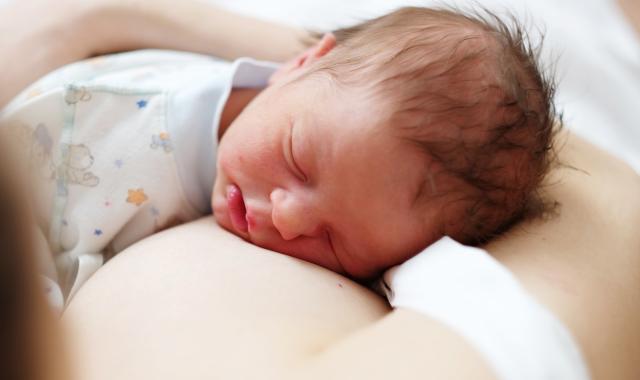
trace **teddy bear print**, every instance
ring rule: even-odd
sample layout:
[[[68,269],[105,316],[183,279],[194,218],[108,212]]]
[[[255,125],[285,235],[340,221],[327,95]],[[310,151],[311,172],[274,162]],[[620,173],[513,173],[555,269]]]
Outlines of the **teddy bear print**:
[[[70,105],[76,104],[81,101],[86,102],[90,101],[92,97],[91,93],[84,87],[78,87],[73,85],[69,85],[66,89],[65,94],[65,102]]]
[[[89,187],[96,187],[101,180],[89,170],[92,166],[94,162],[94,158],[86,145],[82,144],[63,144],[61,148],[63,153],[62,155],[63,159],[56,169],[56,178],[59,195],[67,195],[68,191],[67,184],[74,184]]]
[[[161,148],[167,153],[172,152],[173,148],[169,134],[170,133],[164,132],[152,136],[150,147],[155,150]]]

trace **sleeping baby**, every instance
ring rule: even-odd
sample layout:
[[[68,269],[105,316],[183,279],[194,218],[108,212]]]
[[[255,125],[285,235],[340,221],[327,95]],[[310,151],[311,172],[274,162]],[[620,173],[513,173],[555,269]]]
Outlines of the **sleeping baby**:
[[[551,100],[553,88],[539,71],[534,54],[517,26],[509,27],[497,18],[424,8],[404,8],[390,14],[324,36],[306,51],[281,67],[244,58],[230,63],[199,55],[162,51],[139,51],[91,59],[56,70],[27,89],[3,111],[4,132],[9,133],[21,155],[16,162],[33,180],[33,208],[41,241],[42,271],[49,280],[49,291],[68,299],[107,259],[142,238],[167,227],[213,212],[220,226],[254,244],[326,267],[357,279],[367,279],[407,259],[444,235],[469,244],[485,241],[540,205],[535,192],[549,165],[555,113]]]

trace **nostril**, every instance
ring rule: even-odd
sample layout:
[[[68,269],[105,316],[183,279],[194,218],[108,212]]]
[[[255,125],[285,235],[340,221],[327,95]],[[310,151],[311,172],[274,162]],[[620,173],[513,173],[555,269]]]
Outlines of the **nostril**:
[[[280,233],[283,239],[288,241],[296,239],[296,238],[300,235],[290,230],[284,229],[286,230],[281,230]]]
[[[280,235],[284,240],[291,240],[295,239],[298,235],[297,230],[294,224],[292,224],[291,216],[276,206],[274,206],[272,212],[272,222],[274,227]]]
[[[294,191],[282,189],[275,189],[270,195],[272,205],[271,216],[273,225],[284,240],[292,240],[301,237],[311,237],[317,233],[320,229],[315,221],[313,210],[309,208],[305,199],[301,194]]]

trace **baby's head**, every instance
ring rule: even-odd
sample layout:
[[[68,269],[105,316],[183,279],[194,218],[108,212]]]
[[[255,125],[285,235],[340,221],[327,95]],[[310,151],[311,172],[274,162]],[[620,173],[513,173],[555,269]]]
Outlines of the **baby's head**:
[[[549,165],[555,115],[552,100],[553,88],[539,71],[535,54],[518,25],[508,25],[488,13],[483,17],[446,10],[404,8],[393,13],[323,37],[318,43],[274,74],[271,85],[258,94],[236,118],[221,139],[218,156],[218,172],[212,202],[216,218],[222,226],[257,245],[297,257],[357,278],[366,278],[403,261],[445,234],[465,243],[478,243],[500,232],[531,209],[537,188]]]

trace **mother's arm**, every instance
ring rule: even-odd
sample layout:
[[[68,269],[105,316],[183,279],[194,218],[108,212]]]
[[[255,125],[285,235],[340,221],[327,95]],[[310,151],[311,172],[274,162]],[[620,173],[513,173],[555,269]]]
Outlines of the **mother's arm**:
[[[50,71],[63,65],[86,57],[87,49],[84,43],[80,26],[83,22],[86,7],[79,7],[71,6],[76,2],[65,0],[53,2],[46,0],[29,0],[25,1],[13,1],[8,5],[0,6],[0,109],[20,91],[37,79]]]
[[[232,59],[242,56],[251,56],[260,59],[283,61],[303,49],[306,33],[300,29],[238,15],[197,0],[100,0],[85,1],[79,0],[20,0],[0,8],[0,84],[0,109],[20,91],[40,77],[63,65],[95,55],[135,49],[152,48],[183,50],[214,55],[223,58]]]

